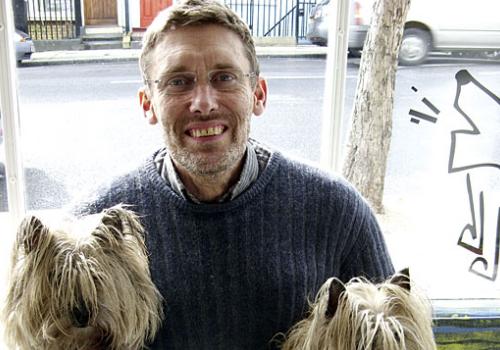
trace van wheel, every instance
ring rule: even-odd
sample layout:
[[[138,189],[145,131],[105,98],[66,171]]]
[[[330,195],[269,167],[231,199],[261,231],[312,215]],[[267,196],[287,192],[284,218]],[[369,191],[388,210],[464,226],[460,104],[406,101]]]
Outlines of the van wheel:
[[[399,56],[399,63],[402,65],[418,65],[422,63],[426,58],[430,50],[431,38],[429,32],[421,29],[413,28],[409,28],[404,30],[402,42],[400,49]]]

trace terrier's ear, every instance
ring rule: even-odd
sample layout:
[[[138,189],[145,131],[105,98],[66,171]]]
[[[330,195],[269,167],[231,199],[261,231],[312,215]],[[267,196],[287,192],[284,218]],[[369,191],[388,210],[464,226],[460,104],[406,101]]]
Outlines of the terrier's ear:
[[[114,229],[112,230],[118,237],[123,237],[124,235],[131,234],[135,235],[143,232],[142,226],[141,226],[137,217],[132,211],[125,209],[122,205],[118,205],[103,211],[102,223],[108,227]]]
[[[409,293],[411,290],[411,284],[409,268],[408,267],[403,269],[396,274],[390,279],[390,283],[394,284],[408,291]]]
[[[28,254],[37,249],[39,245],[42,240],[48,233],[48,228],[43,225],[42,221],[38,218],[34,216],[27,216],[21,223],[18,230],[17,237],[17,244],[21,245],[22,243],[25,253]]]
[[[326,319],[331,319],[335,314],[337,310],[339,304],[339,300],[341,295],[346,289],[344,285],[339,279],[333,278],[329,287],[329,293],[327,307],[325,314]]]
[[[117,238],[122,238],[125,234],[124,230],[125,230],[123,219],[123,215],[121,207],[112,207],[108,209],[103,210],[101,223],[106,226]]]

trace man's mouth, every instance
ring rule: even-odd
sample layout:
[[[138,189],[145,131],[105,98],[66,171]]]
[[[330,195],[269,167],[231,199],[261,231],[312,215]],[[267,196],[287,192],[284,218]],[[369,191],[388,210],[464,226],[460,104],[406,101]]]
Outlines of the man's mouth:
[[[188,133],[191,137],[198,138],[206,137],[215,136],[219,135],[223,133],[225,129],[223,125],[219,125],[217,126],[212,127],[201,129],[203,128],[192,129],[188,130]]]

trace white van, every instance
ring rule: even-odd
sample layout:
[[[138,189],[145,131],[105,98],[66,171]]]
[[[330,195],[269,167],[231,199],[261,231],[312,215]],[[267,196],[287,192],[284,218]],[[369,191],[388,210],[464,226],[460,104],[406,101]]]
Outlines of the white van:
[[[500,0],[412,0],[405,25],[403,40],[399,56],[400,64],[415,65],[422,63],[431,51],[451,52],[456,51],[500,51]],[[372,9],[374,0],[352,0],[350,28],[349,43],[349,51],[357,51],[362,49],[369,26],[371,13],[365,9]],[[318,8],[324,7],[321,12],[314,9],[310,14],[308,39],[314,43],[325,44],[327,39],[327,33],[320,30],[319,22],[326,22],[333,1],[325,0],[318,4]],[[358,11],[359,7],[365,11]]]
[[[418,64],[424,61],[430,51],[468,51],[472,50],[489,51],[500,50],[500,0],[412,0],[411,5],[406,21],[404,34],[400,54],[400,62],[404,64]]]

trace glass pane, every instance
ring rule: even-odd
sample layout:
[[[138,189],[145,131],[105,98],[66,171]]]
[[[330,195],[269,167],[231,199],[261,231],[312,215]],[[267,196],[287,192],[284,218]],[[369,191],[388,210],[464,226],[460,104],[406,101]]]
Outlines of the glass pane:
[[[318,134],[320,130],[324,84],[325,58],[284,58],[275,57],[260,59],[262,74],[267,80],[269,88],[269,98],[265,115],[252,119],[252,136],[257,139],[269,144],[291,155],[319,163],[320,153],[320,138]]]
[[[60,208],[75,199],[89,192],[99,184],[136,164],[151,151],[160,139],[152,135],[156,129],[148,126],[143,119],[136,97],[137,90],[141,83],[137,62],[58,65],[19,68],[23,146],[27,193],[27,201],[29,209],[39,209]]]
[[[483,53],[450,54],[448,50],[438,50],[423,65],[399,68],[394,113],[394,130],[386,182],[385,199],[386,214],[381,216],[396,263],[412,265],[416,274],[428,288],[432,297],[493,297],[498,290],[497,232],[495,199],[498,191],[496,146],[498,125],[495,97],[498,93],[498,54],[493,52]],[[141,85],[139,72],[135,62],[76,65],[25,66],[19,69],[21,113],[28,209],[60,208],[118,173],[124,172],[161,144],[161,136],[144,122],[136,100],[136,90]],[[270,93],[266,115],[254,119],[252,135],[290,154],[313,161],[319,160],[320,146],[319,136],[325,65],[324,58],[273,58],[261,58],[262,73],[269,81]],[[344,138],[346,142],[360,58],[351,57],[348,62]],[[475,143],[472,136],[458,134],[452,153],[452,131],[472,127],[468,120],[478,124],[477,115],[490,121],[477,137],[481,142]],[[463,114],[453,105],[457,92],[456,72],[464,69],[476,80],[464,86],[458,101],[464,105]],[[438,120],[433,123],[419,117],[420,124],[412,123],[408,110],[425,113]],[[448,164],[452,155],[458,167],[448,170]],[[418,244],[419,250],[407,249],[408,241]],[[306,35],[303,31],[299,40],[305,40]],[[437,115],[431,104],[441,111]],[[472,220],[472,208],[476,217]]]
[[[499,66],[486,59],[474,60],[432,57],[424,65],[416,67],[402,67],[398,73],[396,103],[394,113],[394,129],[385,196],[387,206],[393,208],[403,219],[396,235],[407,236],[409,240],[403,239],[400,244],[416,243],[408,252],[412,257],[415,270],[437,298],[483,298],[499,296],[498,263],[500,229],[499,174],[500,166],[499,157],[500,108],[498,97],[500,91]]]
[[[410,266],[412,275],[433,299],[471,299],[496,298],[496,309],[489,306],[491,312],[499,312],[500,280],[498,273],[500,246],[500,106],[499,98],[500,94],[500,26],[497,16],[486,14],[500,5],[491,1],[481,1],[480,7],[477,3],[448,1],[435,2],[413,1],[407,20],[423,23],[433,30],[432,34],[407,23],[400,58],[407,61],[398,67],[393,115],[392,139],[386,178],[384,197],[385,214],[380,216],[395,263],[399,267]],[[360,58],[349,58],[347,81],[345,120],[350,118],[356,86],[349,76],[358,70]],[[427,46],[432,36],[434,46],[427,57],[418,57]],[[360,28],[351,25],[351,31]]]

